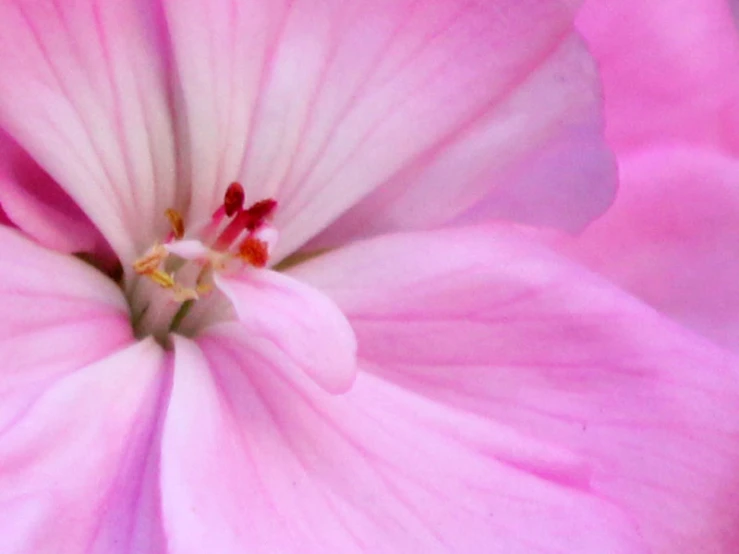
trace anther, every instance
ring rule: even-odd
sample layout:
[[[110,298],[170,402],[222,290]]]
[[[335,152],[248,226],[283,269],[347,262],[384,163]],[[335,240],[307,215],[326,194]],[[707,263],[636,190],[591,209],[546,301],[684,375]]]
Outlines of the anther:
[[[239,248],[239,256],[245,261],[254,267],[261,268],[265,267],[268,260],[269,254],[268,244],[252,236],[248,236],[241,244]]]
[[[133,264],[134,271],[141,275],[148,275],[157,270],[162,262],[167,258],[168,254],[167,250],[162,245],[158,244],[150,249],[145,255],[135,261]]]
[[[233,182],[227,189],[224,198],[223,206],[225,211],[226,216],[230,217],[242,210],[245,199],[245,194],[242,186],[237,182]]]
[[[273,213],[277,206],[276,200],[270,198],[259,201],[255,203],[245,211],[244,218],[244,226],[248,231],[253,231],[260,227]]]
[[[149,278],[163,288],[170,288],[174,287],[176,283],[172,275],[169,274],[160,269],[157,269],[147,274]]]
[[[184,222],[182,217],[180,213],[173,209],[170,208],[165,211],[165,215],[169,221],[172,231],[174,237],[178,240],[183,239],[185,230],[184,227]]]

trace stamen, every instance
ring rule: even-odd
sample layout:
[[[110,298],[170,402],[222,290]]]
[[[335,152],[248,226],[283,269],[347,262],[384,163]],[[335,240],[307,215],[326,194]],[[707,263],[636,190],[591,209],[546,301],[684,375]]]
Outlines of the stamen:
[[[134,272],[167,291],[155,298],[153,296],[143,310],[137,310],[135,326],[144,332],[159,326],[165,319],[170,321],[168,333],[177,330],[195,302],[212,294],[215,289],[214,279],[221,274],[228,275],[252,268],[266,268],[278,237],[277,231],[269,221],[277,207],[277,202],[269,197],[244,208],[245,196],[243,187],[236,182],[230,184],[224,195],[223,203],[217,208],[210,219],[194,226],[189,225],[185,239],[185,223],[182,215],[175,209],[166,209],[165,214],[171,228],[163,242],[157,242],[142,256],[133,263]]]
[[[239,256],[252,266],[259,268],[265,267],[268,260],[269,251],[267,243],[258,239],[253,236],[248,236],[242,243],[239,248]]]
[[[273,199],[265,199],[255,203],[245,211],[244,226],[248,231],[253,231],[260,227],[273,213],[277,206],[277,202]]]
[[[277,206],[277,202],[273,199],[269,198],[256,202],[246,210],[240,210],[215,240],[213,244],[214,249],[220,251],[226,251],[237,240],[244,230],[252,232],[260,228],[272,214]]]
[[[223,206],[225,211],[226,216],[230,217],[242,210],[245,199],[245,194],[242,186],[237,182],[233,182],[228,188],[225,193]]]
[[[176,284],[173,276],[167,273],[160,269],[155,270],[146,274],[149,278],[159,285],[164,288],[173,288]]]
[[[143,256],[133,263],[133,267],[136,272],[141,275],[148,275],[157,270],[162,262],[167,258],[168,254],[167,250],[161,244],[156,244]]]
[[[174,237],[179,240],[183,238],[185,232],[183,219],[180,213],[173,209],[170,208],[165,211],[165,215],[169,221],[171,226]]]
[[[244,217],[247,213],[242,211],[236,217],[232,219],[213,244],[213,249],[220,251],[226,251],[244,230]]]

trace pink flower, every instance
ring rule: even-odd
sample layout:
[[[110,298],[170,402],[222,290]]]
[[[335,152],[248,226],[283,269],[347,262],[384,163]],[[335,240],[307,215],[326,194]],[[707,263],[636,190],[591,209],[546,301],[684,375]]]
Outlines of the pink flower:
[[[733,350],[739,349],[739,138],[739,37],[728,3],[724,0],[676,1],[649,3],[631,1],[610,3],[594,0],[585,6],[578,22],[599,61],[604,79],[607,136],[617,153],[622,183],[616,205],[573,245],[576,257],[609,277],[682,324]]]
[[[599,139],[598,94],[591,63],[572,29],[573,2],[504,0],[486,2],[386,0],[268,2],[263,1],[64,2],[0,1],[0,125],[3,129],[0,195],[7,225],[1,227],[0,395],[0,553],[104,553],[520,552],[615,553],[734,551],[739,418],[739,386],[727,353],[670,323],[620,290],[494,219],[579,229],[608,205],[613,191],[610,157]]]

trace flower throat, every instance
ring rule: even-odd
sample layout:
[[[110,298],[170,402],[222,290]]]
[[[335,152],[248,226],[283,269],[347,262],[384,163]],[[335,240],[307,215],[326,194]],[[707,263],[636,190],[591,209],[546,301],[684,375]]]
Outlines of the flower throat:
[[[278,203],[273,199],[263,199],[246,207],[244,188],[234,181],[226,190],[223,202],[206,223],[187,230],[182,215],[173,208],[165,211],[171,229],[164,240],[151,246],[147,252],[133,262],[133,268],[139,279],[130,298],[132,310],[132,324],[138,337],[153,335],[163,344],[167,344],[167,336],[174,332],[189,334],[197,330],[196,320],[184,327],[185,318],[201,320],[223,319],[230,311],[230,305],[217,290],[214,279],[217,274],[234,274],[250,268],[265,268],[279,236],[270,222]]]

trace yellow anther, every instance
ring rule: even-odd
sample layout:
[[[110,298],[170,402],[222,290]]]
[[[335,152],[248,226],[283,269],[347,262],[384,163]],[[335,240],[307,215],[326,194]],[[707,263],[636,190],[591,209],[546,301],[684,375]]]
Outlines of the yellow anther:
[[[173,288],[176,284],[173,276],[159,269],[158,269],[146,274],[149,278],[159,285],[164,288]]]
[[[170,223],[173,234],[176,239],[183,239],[185,230],[184,227],[184,221],[182,215],[177,211],[171,208],[170,208],[165,211],[165,215]]]
[[[167,257],[168,253],[162,245],[157,244],[152,247],[145,255],[138,259],[133,263],[133,267],[136,272],[141,275],[148,275],[158,270],[160,265]]]

